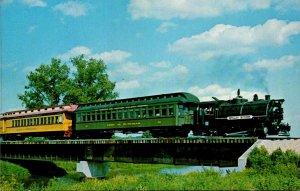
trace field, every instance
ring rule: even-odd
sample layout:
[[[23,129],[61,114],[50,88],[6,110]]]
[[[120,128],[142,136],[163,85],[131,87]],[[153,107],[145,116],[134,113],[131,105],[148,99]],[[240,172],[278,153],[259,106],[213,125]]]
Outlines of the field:
[[[181,168],[184,166],[163,165],[116,163],[111,163],[111,169],[109,175],[104,179],[91,179],[83,178],[80,174],[75,172],[76,162],[56,162],[56,165],[64,169],[68,172],[67,176],[50,178],[40,177],[34,177],[25,169],[16,165],[4,161],[0,161],[1,171],[1,186],[0,190],[29,190],[33,191],[38,190],[74,190],[78,191],[85,190],[300,190],[300,156],[294,152],[290,151],[283,152],[279,149],[270,154],[264,148],[253,150],[249,157],[248,168],[242,172],[232,172],[224,176],[221,172],[210,169],[199,172],[194,172],[183,174],[166,174],[160,173],[160,169],[173,168]]]

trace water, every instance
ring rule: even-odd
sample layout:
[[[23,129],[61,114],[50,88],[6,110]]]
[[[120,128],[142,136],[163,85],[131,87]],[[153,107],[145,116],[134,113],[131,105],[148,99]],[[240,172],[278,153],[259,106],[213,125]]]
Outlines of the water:
[[[236,172],[238,171],[238,167],[222,167],[222,168],[215,166],[187,166],[189,167],[179,168],[173,168],[161,169],[159,173],[166,174],[173,174],[180,175],[187,174],[193,172],[202,172],[206,170],[213,170],[218,172],[219,171],[220,171],[222,176],[224,176],[231,172]]]

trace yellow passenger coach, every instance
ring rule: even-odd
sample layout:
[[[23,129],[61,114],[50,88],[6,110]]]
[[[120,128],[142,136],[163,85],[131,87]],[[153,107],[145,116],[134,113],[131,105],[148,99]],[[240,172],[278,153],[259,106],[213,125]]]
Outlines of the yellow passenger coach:
[[[27,137],[32,136],[38,136],[50,138],[54,138],[71,137],[73,130],[72,117],[72,113],[77,109],[77,105],[67,104],[69,105],[62,105],[47,107],[38,108],[27,110],[23,110],[8,112],[1,114],[0,119],[0,135],[3,139],[8,140],[24,139],[23,135]]]

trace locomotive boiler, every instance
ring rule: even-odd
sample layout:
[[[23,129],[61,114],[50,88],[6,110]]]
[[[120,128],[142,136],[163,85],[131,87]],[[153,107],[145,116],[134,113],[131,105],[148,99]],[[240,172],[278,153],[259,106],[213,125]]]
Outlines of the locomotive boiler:
[[[240,90],[238,90],[237,97],[233,99],[225,101],[226,100],[219,100],[213,96],[214,101],[208,102],[201,102],[199,106],[201,122],[203,129],[207,134],[226,135],[244,134],[263,137],[267,135],[278,135],[280,134],[287,135],[290,130],[289,124],[282,123],[283,117],[283,109],[282,105],[285,99],[271,99],[270,95],[266,95],[264,99],[259,99],[256,93],[254,96],[252,101],[249,101],[240,95]]]

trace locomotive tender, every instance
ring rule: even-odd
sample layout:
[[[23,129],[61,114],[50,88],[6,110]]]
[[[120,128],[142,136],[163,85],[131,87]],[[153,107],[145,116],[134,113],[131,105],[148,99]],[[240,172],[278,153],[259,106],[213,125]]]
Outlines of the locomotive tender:
[[[283,109],[282,107],[283,99],[271,99],[267,95],[265,100],[261,100],[255,95],[253,101],[249,101],[241,97],[238,90],[238,96],[231,100],[220,100],[214,98],[215,101],[205,102],[200,102],[197,97],[189,93],[184,92],[115,100],[84,104],[74,105],[70,104],[9,112],[4,113],[0,115],[0,136],[5,140],[19,140],[31,136],[47,137],[51,139],[72,138],[109,138],[116,132],[130,133],[149,130],[154,137],[175,137],[173,136],[187,137],[189,132],[192,130],[194,135],[230,135],[242,132],[252,136],[278,135],[280,133],[288,133],[290,130],[290,125],[281,123],[283,119]]]

